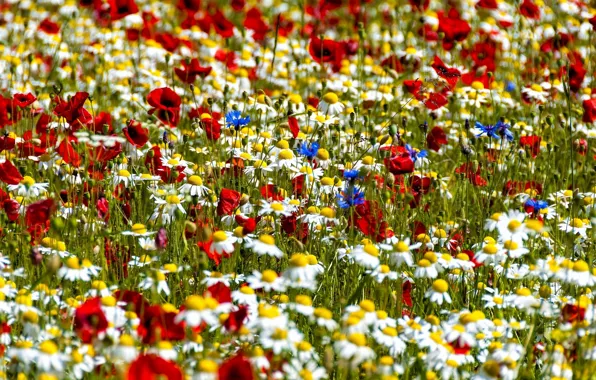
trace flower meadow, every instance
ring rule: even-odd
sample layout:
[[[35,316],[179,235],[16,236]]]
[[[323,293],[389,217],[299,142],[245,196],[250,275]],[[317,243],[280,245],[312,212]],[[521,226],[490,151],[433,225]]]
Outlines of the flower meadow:
[[[596,9],[579,0],[485,0],[441,1],[419,0],[231,0],[9,0],[0,4],[0,378],[14,379],[190,379],[197,380],[308,379],[587,379],[596,372],[596,237],[593,226],[596,222]]]

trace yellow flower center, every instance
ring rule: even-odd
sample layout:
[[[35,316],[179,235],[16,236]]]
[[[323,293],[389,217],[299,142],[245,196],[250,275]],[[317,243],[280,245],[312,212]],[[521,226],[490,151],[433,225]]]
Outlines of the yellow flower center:
[[[220,230],[221,231],[215,231],[217,232],[213,233],[212,238],[214,242],[222,242],[226,240],[227,240],[227,235],[225,232]]]
[[[496,244],[486,244],[483,248],[483,252],[487,254],[496,254],[498,250]]]
[[[315,308],[314,313],[314,315],[318,318],[320,318],[328,320],[332,319],[332,312],[329,310],[325,308],[319,307],[320,308]]]
[[[188,178],[188,182],[193,185],[198,186],[202,186],[203,184],[202,178],[200,176],[196,175],[193,175]]]
[[[589,271],[589,267],[587,263],[586,262],[582,260],[577,260],[573,265],[573,270],[577,272],[587,272]]]
[[[266,234],[259,236],[259,241],[260,241],[265,244],[270,245],[275,245],[275,240],[273,236]]]
[[[81,268],[79,259],[75,256],[71,256],[66,260],[65,264],[68,268],[73,269],[79,269]]]
[[[440,293],[443,293],[447,292],[449,286],[447,282],[444,280],[442,279],[438,279],[434,281],[432,285],[433,290]]]
[[[118,176],[122,177],[129,178],[131,175],[129,171],[124,169],[122,169],[118,171]]]
[[[323,101],[329,104],[336,104],[339,100],[338,96],[334,93],[330,92],[327,92],[322,98]]]
[[[39,345],[39,351],[40,351],[46,354],[51,355],[56,354],[58,351],[58,347],[53,341],[47,340],[46,340]]]
[[[279,152],[279,159],[284,160],[288,160],[293,158],[294,156],[294,155],[292,151],[288,149],[285,149]]]
[[[575,228],[580,228],[584,227],[584,224],[582,220],[578,218],[574,218],[570,224]]]
[[[426,268],[431,266],[431,262],[429,260],[425,259],[422,259],[418,261],[418,266]]]
[[[509,222],[507,227],[511,232],[515,231],[521,226],[521,222],[517,220],[514,219]]]
[[[372,244],[368,244],[363,247],[363,251],[372,256],[377,257],[379,256],[379,249],[375,246]]]
[[[366,346],[367,342],[366,336],[362,333],[353,333],[349,335],[348,340],[353,344],[360,347]]]
[[[304,267],[308,265],[309,263],[308,257],[306,255],[297,253],[299,254],[293,254],[290,260],[290,264],[295,267]]]
[[[185,304],[186,308],[192,310],[204,310],[206,306],[205,304],[205,300],[203,297],[196,295],[192,295],[186,298]]]
[[[143,234],[147,233],[147,229],[145,225],[138,223],[135,224],[134,223],[131,229],[132,232],[138,234]]]
[[[520,296],[530,296],[531,294],[531,293],[530,289],[523,287],[516,290],[516,294]]]
[[[168,204],[179,204],[181,203],[181,199],[176,195],[170,195],[166,196],[166,199],[165,199]]]
[[[35,184],[36,183],[34,179],[30,176],[24,176],[20,183],[26,186],[27,187],[29,187]]]
[[[508,250],[515,250],[519,248],[519,246],[516,242],[509,240],[504,242],[504,247]]]
[[[216,362],[212,360],[206,359],[199,361],[199,370],[200,372],[213,373],[217,373],[218,369],[218,366]]]

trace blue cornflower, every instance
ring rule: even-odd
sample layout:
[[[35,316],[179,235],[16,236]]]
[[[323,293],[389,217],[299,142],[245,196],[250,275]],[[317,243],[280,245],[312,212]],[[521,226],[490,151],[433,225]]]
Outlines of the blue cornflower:
[[[413,162],[415,162],[418,158],[422,159],[428,156],[428,152],[425,150],[418,150],[414,148],[413,148],[409,145],[407,143],[405,147],[408,152]]]
[[[505,91],[509,92],[513,92],[515,89],[516,87],[514,82],[510,81],[506,83]]]
[[[499,120],[495,126],[497,129],[499,135],[505,137],[509,142],[513,141],[514,137],[512,133],[509,128],[511,127],[510,125]]]
[[[311,160],[317,155],[320,145],[318,142],[314,142],[310,144],[310,146],[305,142],[298,148],[298,153],[304,156],[309,160]]]
[[[237,110],[233,110],[229,112],[226,115],[225,119],[228,127],[233,127],[237,130],[238,130],[242,127],[246,126],[250,121],[250,117],[249,116],[243,117],[241,112]]]
[[[359,170],[352,169],[354,170],[344,170],[343,177],[347,180],[352,181],[361,177],[360,174]]]
[[[363,204],[365,200],[364,197],[364,193],[357,188],[353,186],[348,186],[345,190],[341,192],[337,195],[338,199],[337,202],[340,208],[346,209],[357,205]]]
[[[533,208],[535,212],[539,212],[540,210],[548,208],[548,204],[547,202],[542,200],[528,199],[524,204],[525,207],[531,207]]]
[[[497,126],[489,125],[483,126],[480,122],[476,121],[475,126],[476,128],[481,130],[482,132],[475,137],[479,137],[485,134],[489,137],[491,138],[500,139],[500,137],[497,133]]]

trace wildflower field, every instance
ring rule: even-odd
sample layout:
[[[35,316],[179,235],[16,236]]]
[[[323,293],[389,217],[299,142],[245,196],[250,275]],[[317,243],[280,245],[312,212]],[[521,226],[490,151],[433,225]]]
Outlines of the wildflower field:
[[[589,379],[596,375],[596,232],[596,73],[596,10],[589,0],[447,0],[231,0],[3,0],[0,9],[0,379],[251,380],[256,379]]]

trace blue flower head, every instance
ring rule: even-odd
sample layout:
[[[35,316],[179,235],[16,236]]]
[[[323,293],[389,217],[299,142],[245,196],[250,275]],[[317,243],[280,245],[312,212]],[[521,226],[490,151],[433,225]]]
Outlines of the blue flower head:
[[[513,92],[514,91],[516,86],[514,85],[516,84],[511,81],[507,82],[505,90],[505,91],[509,92]]]
[[[497,129],[499,135],[505,137],[509,142],[513,141],[514,137],[511,131],[510,130],[510,125],[499,120],[495,126]]]
[[[418,150],[414,148],[413,148],[409,145],[407,143],[405,147],[408,152],[413,162],[415,162],[418,158],[422,159],[428,156],[428,152],[425,150]]]
[[[500,137],[497,133],[497,126],[490,125],[486,125],[486,126],[477,121],[475,123],[475,127],[480,130],[482,130],[480,134],[476,135],[476,137],[479,137],[485,134],[489,137],[491,138],[500,139]]]
[[[304,156],[309,160],[311,160],[317,155],[320,145],[318,142],[314,142],[310,144],[310,146],[305,142],[299,147],[298,152],[300,154]]]
[[[359,170],[358,170],[352,169],[354,170],[345,170],[343,174],[344,179],[351,181],[355,180],[361,177],[360,174]]]
[[[337,202],[340,208],[344,209],[359,205],[364,203],[365,199],[364,198],[364,193],[357,188],[353,186],[349,186],[337,195],[338,199]]]
[[[528,199],[524,204],[524,206],[533,208],[535,212],[539,212],[539,211],[548,207],[548,203],[546,201],[542,200]]]
[[[240,111],[236,110],[229,111],[226,115],[225,119],[228,127],[233,127],[237,130],[245,126],[250,122],[250,118],[249,116],[243,117],[241,117],[242,115]]]

